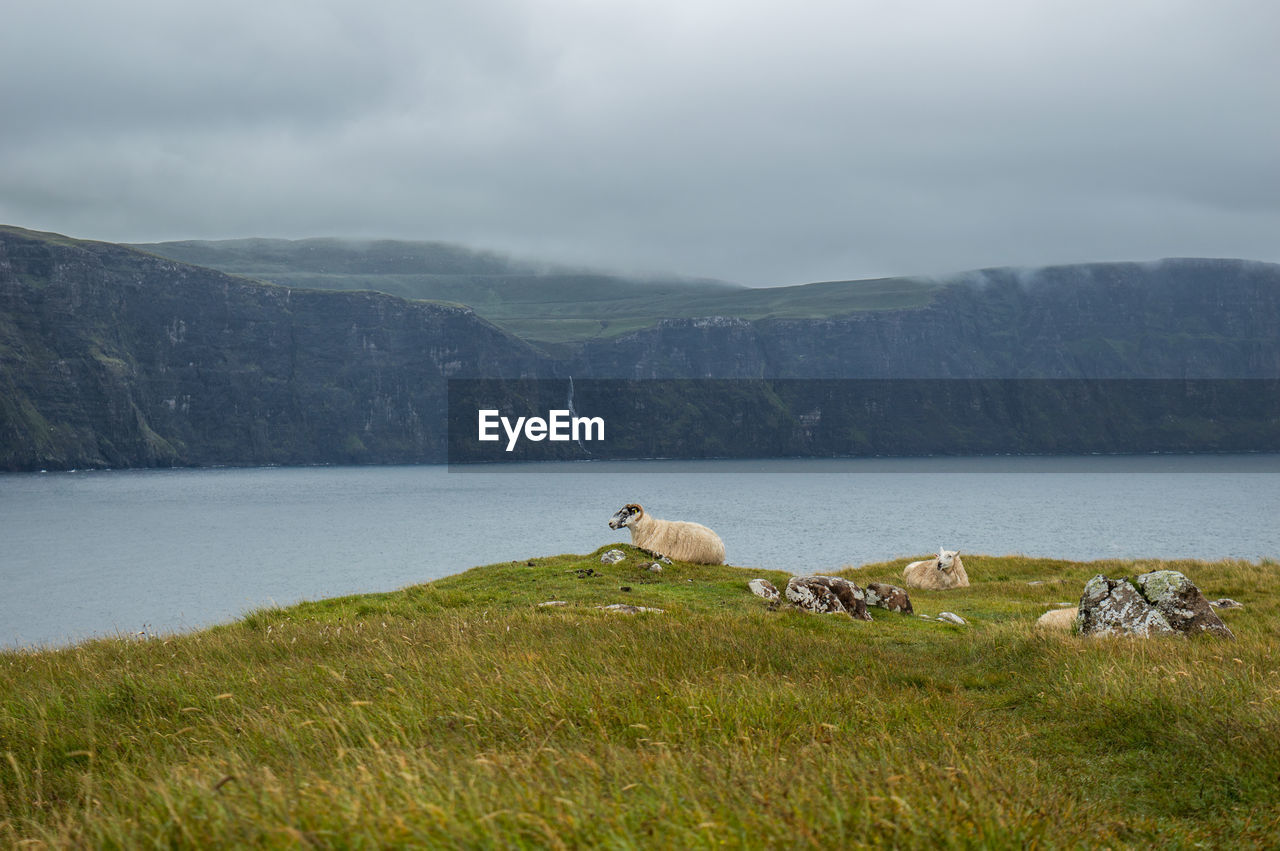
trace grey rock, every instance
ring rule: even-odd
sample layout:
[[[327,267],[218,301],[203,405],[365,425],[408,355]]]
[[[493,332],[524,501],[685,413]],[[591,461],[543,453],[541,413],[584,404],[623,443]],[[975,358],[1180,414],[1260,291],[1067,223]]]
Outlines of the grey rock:
[[[664,610],[657,608],[630,605],[621,603],[602,606],[597,606],[596,608],[615,613],[635,614],[644,613],[663,613]]]
[[[618,549],[611,549],[603,554],[600,559],[601,563],[606,564],[614,564],[624,560],[626,556],[624,552]]]
[[[554,600],[543,602],[538,604],[538,607],[563,607],[569,605],[567,601]]]
[[[785,592],[786,598],[803,610],[815,613],[846,613],[856,619],[869,621],[873,619],[867,611],[865,595],[860,587],[842,577],[812,576],[794,576],[789,580]]]
[[[884,583],[870,583],[865,590],[866,605],[879,607],[891,611],[911,614],[914,610],[906,590],[896,586]]]
[[[661,573],[663,569],[662,565],[656,562],[654,562],[648,566],[647,570],[652,573]]]
[[[1230,598],[1223,597],[1209,602],[1210,606],[1219,609],[1230,609],[1243,608],[1245,605]]]
[[[950,623],[957,625],[966,625],[967,623],[964,619],[952,612],[944,611],[938,615],[937,620]]]
[[[773,601],[780,600],[780,592],[768,579],[756,578],[749,581],[748,586],[753,594],[766,600]]]
[[[1147,601],[1129,581],[1124,579],[1112,580],[1100,574],[1089,580],[1083,591],[1076,620],[1077,630],[1081,635],[1132,635],[1146,637],[1152,634],[1171,634],[1173,630],[1165,616]]]
[[[1234,639],[1233,633],[1224,624],[1195,584],[1182,573],[1170,570],[1159,570],[1137,576],[1137,587],[1147,601],[1161,613],[1174,631],[1185,634],[1196,634],[1204,632]]]

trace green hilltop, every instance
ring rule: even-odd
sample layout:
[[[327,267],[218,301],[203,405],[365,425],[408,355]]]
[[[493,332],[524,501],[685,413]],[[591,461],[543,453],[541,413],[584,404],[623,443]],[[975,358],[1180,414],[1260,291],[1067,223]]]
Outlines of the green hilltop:
[[[858,281],[836,281],[790,286],[749,288],[718,281],[672,277],[630,277],[558,267],[542,267],[446,243],[383,240],[369,241],[330,239],[283,240],[247,239],[220,241],[191,241],[139,244],[133,247],[169,258],[285,286],[337,290],[373,290],[413,299],[439,300],[468,304],[481,316],[513,334],[536,342],[559,343],[608,338],[656,324],[659,320],[717,315],[748,319],[777,318],[823,318],[861,311],[924,306],[939,287],[936,283],[905,277]]]
[[[956,612],[965,627],[874,609],[874,622],[772,609],[746,589],[753,576],[784,582],[783,573],[675,563],[656,575],[630,546],[620,564],[601,565],[599,551],[494,565],[391,593],[356,596],[253,612],[237,623],[190,634],[96,640],[65,649],[0,653],[0,842],[12,847],[722,847],[1238,847],[1271,845],[1280,819],[1280,716],[1274,562],[1070,562],[1022,557],[967,557],[972,588],[911,594],[917,613]],[[1225,616],[1237,639],[1086,639],[1033,626],[1042,611],[1075,599],[1093,574],[1130,575],[1161,566],[1186,572],[1210,597],[1228,595],[1246,606]],[[898,581],[902,561],[841,571],[856,582]],[[663,609],[663,613],[617,614],[596,608],[617,602]]]

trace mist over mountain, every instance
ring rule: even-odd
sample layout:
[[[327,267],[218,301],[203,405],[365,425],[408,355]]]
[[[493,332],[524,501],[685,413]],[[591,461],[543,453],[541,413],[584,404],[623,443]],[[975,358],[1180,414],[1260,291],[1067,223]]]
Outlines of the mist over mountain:
[[[439,462],[445,459],[447,383],[450,378],[557,379],[1091,379],[1263,380],[1280,378],[1280,266],[1237,260],[1193,259],[978,271],[941,279],[897,278],[750,289],[709,281],[643,280],[529,267],[493,254],[433,243],[243,240],[230,243],[169,243],[138,248],[0,227],[0,469],[236,464]],[[812,436],[823,411],[848,408],[829,393],[793,385],[786,393],[735,398],[735,404],[770,407],[774,434],[738,449],[763,453],[929,452],[931,431],[915,429],[908,442],[888,433],[872,444]],[[1176,451],[1266,448],[1270,410],[1258,409],[1247,445],[1229,442],[1217,425],[1175,423],[1161,439]],[[713,418],[696,420],[722,446],[731,445],[740,426]],[[1108,447],[1133,452],[1149,432],[1118,425]],[[989,435],[971,448],[1001,452],[1001,437]],[[645,451],[680,455],[680,445],[649,442]],[[680,399],[681,406],[718,405],[703,394]],[[672,399],[656,396],[641,401],[658,411]],[[1222,390],[1225,408],[1247,390]],[[1069,412],[1066,396],[1043,402]],[[223,270],[158,255],[164,251]],[[1089,427],[1100,434],[1109,428],[1104,417]],[[1084,445],[1063,440],[1064,452]]]

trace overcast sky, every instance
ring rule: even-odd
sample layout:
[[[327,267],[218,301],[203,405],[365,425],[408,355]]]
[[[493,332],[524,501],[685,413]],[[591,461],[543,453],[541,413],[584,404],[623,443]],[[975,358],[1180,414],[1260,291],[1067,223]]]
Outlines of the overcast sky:
[[[661,270],[761,284],[953,271],[988,266],[1195,255],[1280,261],[1280,5],[1271,0],[928,2],[908,0],[439,0],[40,2],[6,6],[0,30],[0,222],[115,242],[190,238],[346,236],[447,240],[533,258],[630,270]]]

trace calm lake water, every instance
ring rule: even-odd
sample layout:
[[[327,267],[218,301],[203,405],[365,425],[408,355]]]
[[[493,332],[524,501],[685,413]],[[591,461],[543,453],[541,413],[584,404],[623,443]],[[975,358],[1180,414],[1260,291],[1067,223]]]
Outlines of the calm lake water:
[[[459,572],[475,565],[568,552],[582,553],[629,537],[606,527],[610,515],[625,502],[642,502],[655,516],[700,521],[720,532],[732,564],[806,572],[829,571],[845,565],[925,554],[942,545],[968,553],[1018,553],[1078,560],[1119,557],[1256,559],[1280,556],[1280,455],[1050,458],[896,459],[729,462],[637,462],[459,469],[434,466],[123,471],[0,475],[0,647],[63,643],[104,634],[178,631],[228,621],[254,608],[359,592],[386,591]]]

